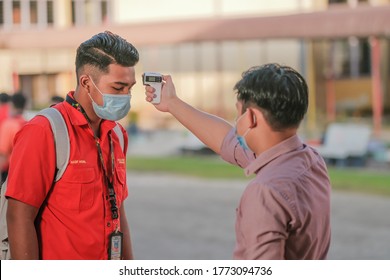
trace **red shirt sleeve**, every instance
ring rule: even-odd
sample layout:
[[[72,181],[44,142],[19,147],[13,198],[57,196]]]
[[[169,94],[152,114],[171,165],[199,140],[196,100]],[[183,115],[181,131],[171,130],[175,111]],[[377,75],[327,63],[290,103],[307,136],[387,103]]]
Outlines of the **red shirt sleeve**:
[[[49,122],[45,117],[37,116],[22,128],[15,136],[13,152],[10,158],[10,164],[6,196],[36,207],[40,207],[44,201],[52,185],[54,179],[56,166],[55,157],[55,149],[53,136]]]

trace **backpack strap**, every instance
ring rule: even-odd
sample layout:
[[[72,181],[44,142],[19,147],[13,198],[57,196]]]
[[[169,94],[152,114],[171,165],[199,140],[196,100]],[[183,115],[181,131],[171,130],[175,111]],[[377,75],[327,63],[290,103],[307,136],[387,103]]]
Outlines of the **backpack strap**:
[[[125,153],[124,148],[124,137],[122,129],[121,129],[119,124],[117,122],[116,125],[113,129],[113,130],[116,134],[118,136],[121,148],[123,152],[124,153]]]
[[[3,242],[7,242],[8,237],[6,220],[7,200],[5,196],[8,178],[7,178],[1,187],[0,200],[0,245],[2,249],[1,250],[1,257],[0,259],[5,259],[3,255],[3,246],[7,246],[7,244]]]
[[[56,154],[56,165],[57,171],[55,181],[56,182],[61,178],[67,167],[69,161],[70,153],[70,144],[68,132],[66,124],[61,113],[55,108],[50,107],[42,110],[37,114],[46,117],[49,121],[53,132]],[[124,136],[119,124],[117,123],[113,130],[117,135],[119,139],[120,145],[123,152],[124,152]]]
[[[70,155],[70,144],[68,132],[66,124],[63,118],[61,113],[55,108],[50,107],[42,110],[37,114],[45,117],[49,120],[53,134],[56,154],[56,165],[57,171],[55,179],[56,182],[61,178],[67,167]]]

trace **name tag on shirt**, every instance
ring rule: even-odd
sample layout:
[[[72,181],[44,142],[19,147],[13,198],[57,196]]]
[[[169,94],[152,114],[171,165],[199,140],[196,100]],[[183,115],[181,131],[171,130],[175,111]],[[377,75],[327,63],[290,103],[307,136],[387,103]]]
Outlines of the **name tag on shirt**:
[[[120,260],[122,259],[122,255],[123,239],[123,233],[119,231],[118,231],[111,233],[109,240],[109,244],[108,259],[111,260]]]

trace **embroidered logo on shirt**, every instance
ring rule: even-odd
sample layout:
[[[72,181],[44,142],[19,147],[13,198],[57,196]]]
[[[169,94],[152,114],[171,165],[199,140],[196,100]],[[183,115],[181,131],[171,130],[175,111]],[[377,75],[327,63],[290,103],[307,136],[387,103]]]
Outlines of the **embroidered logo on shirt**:
[[[118,158],[117,160],[118,164],[125,164],[125,158]]]
[[[70,164],[86,164],[86,161],[84,160],[72,160],[71,159]]]

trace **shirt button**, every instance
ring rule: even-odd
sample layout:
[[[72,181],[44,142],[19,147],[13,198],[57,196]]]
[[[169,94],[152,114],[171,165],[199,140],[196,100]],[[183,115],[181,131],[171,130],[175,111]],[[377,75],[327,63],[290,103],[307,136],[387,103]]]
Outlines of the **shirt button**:
[[[109,221],[107,224],[107,227],[110,227],[111,225],[111,223]]]

